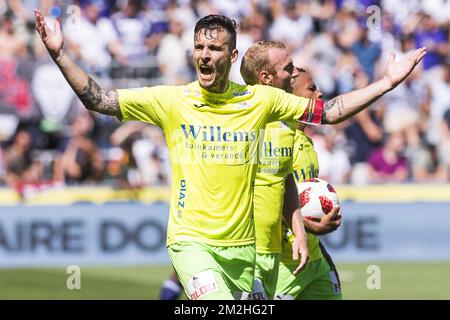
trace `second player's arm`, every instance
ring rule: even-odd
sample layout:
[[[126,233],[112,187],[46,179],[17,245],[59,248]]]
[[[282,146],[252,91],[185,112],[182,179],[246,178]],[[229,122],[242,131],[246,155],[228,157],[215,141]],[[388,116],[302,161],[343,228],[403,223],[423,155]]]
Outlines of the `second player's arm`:
[[[341,224],[341,216],[340,207],[336,206],[329,213],[324,215],[321,219],[317,219],[312,218],[308,219],[303,219],[304,226],[306,231],[311,233],[315,235],[324,235],[332,232],[339,228]]]
[[[300,254],[300,261],[298,266],[293,273],[295,275],[305,268],[308,258],[307,238],[305,228],[303,224],[303,218],[300,211],[297,190],[293,176],[291,174],[286,178],[285,185],[285,190],[283,210],[283,217],[290,227],[295,236],[295,239],[293,245],[293,259],[297,261]]]
[[[322,121],[323,124],[337,124],[351,117],[369,106],[389,91],[393,89],[405,79],[412,71],[426,54],[426,48],[420,48],[414,52],[411,56],[404,58],[397,62],[394,61],[395,55],[391,53],[386,66],[386,70],[383,78],[371,84],[364,88],[340,95],[327,102],[324,107]]]

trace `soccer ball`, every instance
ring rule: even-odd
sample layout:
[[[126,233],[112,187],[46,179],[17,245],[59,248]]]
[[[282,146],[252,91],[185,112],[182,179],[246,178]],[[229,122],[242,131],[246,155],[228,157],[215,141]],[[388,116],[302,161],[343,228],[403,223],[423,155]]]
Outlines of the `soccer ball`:
[[[306,180],[297,185],[299,196],[299,201],[302,214],[305,217],[321,218],[325,214],[329,213],[335,206],[339,204],[337,193],[330,183],[322,179],[315,178],[313,179]]]

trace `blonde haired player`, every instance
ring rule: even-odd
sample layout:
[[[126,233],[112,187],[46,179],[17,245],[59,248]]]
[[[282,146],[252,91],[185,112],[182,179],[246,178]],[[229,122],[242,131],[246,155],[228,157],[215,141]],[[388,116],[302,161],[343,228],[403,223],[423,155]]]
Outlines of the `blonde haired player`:
[[[281,121],[276,121],[267,124],[264,133],[264,138],[259,151],[260,156],[256,175],[253,200],[256,235],[256,260],[255,277],[252,294],[249,299],[258,300],[274,299],[282,244],[281,222],[283,215],[290,223],[296,236],[291,249],[291,259],[295,259],[296,267],[292,272],[297,273],[303,269],[307,261],[308,256],[306,236],[298,204],[297,191],[292,174],[293,145],[295,133],[295,126],[290,126]],[[292,93],[292,83],[296,71],[291,57],[286,47],[282,42],[274,41],[259,41],[249,48],[242,59],[241,68],[241,74],[246,84],[271,86]],[[297,259],[300,253],[300,261]]]
[[[290,271],[293,277],[298,276],[302,273],[308,258],[308,251],[302,216],[298,207],[298,197],[294,179],[292,175],[295,157],[295,140],[297,124],[276,121],[266,125],[264,139],[260,147],[260,157],[255,181],[254,198],[254,211],[256,234],[256,263],[254,287],[250,298],[257,300],[274,299],[278,277],[279,264],[282,250],[282,230],[281,226],[282,218],[293,228],[296,236],[292,238],[289,255],[293,267]],[[261,41],[254,44],[244,55],[241,66],[241,74],[246,83],[252,85],[257,84],[275,87],[292,93],[294,80],[300,76],[301,69],[294,68],[292,59],[285,45],[277,41]],[[335,208],[331,214],[338,213],[339,208]],[[319,223],[317,227],[322,227]],[[300,252],[300,262],[298,257]]]
[[[276,289],[275,299],[288,299],[317,300],[321,299],[334,300],[342,299],[340,282],[336,267],[317,236],[331,232],[337,229],[342,221],[340,211],[332,211],[318,220],[305,219],[308,243],[309,260],[304,270],[298,275],[293,274],[296,268],[296,261],[291,257],[292,244],[295,238],[287,223],[283,222],[283,246]],[[305,124],[296,124],[297,129],[295,134],[293,163],[295,180],[297,184],[305,180],[318,177],[319,171],[318,159],[311,138],[304,133]],[[319,99],[323,96],[314,83],[310,73],[301,68],[297,68],[298,72],[293,87],[293,94],[310,99]]]

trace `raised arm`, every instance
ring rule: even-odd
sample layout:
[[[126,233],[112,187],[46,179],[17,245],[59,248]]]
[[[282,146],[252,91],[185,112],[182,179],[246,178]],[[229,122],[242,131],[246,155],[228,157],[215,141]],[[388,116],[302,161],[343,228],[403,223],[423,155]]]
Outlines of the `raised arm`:
[[[340,95],[327,102],[324,107],[322,121],[323,124],[337,124],[349,118],[369,106],[386,93],[393,89],[405,79],[413,70],[426,54],[426,48],[420,48],[408,57],[406,57],[397,62],[394,61],[395,55],[391,53],[387,62],[384,77],[364,88]]]
[[[55,29],[53,32],[46,23],[40,11],[35,9],[35,26],[43,42],[52,58],[61,71],[67,81],[86,108],[90,110],[117,117],[119,119],[123,119],[118,100],[118,95],[116,90],[105,90],[98,85],[92,78],[70,59],[65,53],[63,49],[63,37],[61,27],[59,22],[55,20]]]

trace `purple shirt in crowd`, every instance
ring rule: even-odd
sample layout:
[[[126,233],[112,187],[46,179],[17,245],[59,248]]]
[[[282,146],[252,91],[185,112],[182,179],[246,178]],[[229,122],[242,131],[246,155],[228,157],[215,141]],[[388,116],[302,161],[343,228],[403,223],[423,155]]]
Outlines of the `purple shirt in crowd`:
[[[396,162],[392,163],[388,163],[384,157],[382,149],[378,149],[372,153],[370,157],[368,162],[375,171],[388,175],[392,175],[397,171],[403,169],[407,169],[407,160],[403,157],[399,157]]]

